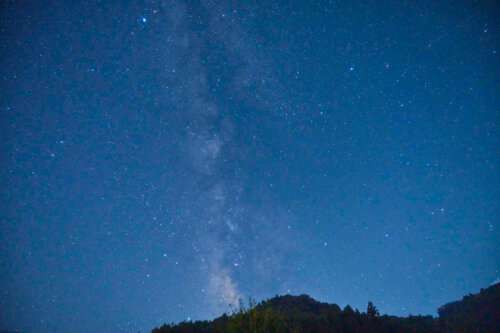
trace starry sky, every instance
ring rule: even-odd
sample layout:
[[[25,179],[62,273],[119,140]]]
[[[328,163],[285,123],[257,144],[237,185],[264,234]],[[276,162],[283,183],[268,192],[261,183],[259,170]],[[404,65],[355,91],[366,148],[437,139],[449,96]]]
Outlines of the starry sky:
[[[140,1],[2,1],[0,13],[0,155],[0,328],[37,332],[146,332],[160,323],[212,318],[237,306],[239,298],[261,300],[279,294],[308,294],[319,300],[364,309],[370,299],[384,314],[435,314],[438,306],[489,285],[500,278],[500,135],[499,131],[500,99],[499,27],[500,7],[493,1],[212,1],[150,0]]]

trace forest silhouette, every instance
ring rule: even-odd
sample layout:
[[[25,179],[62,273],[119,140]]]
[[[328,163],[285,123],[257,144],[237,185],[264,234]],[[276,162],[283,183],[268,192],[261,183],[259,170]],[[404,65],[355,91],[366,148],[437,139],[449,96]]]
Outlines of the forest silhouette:
[[[348,305],[341,309],[338,305],[319,302],[307,295],[294,296],[288,295],[275,297],[257,304],[251,301],[248,306],[240,305],[240,309],[230,314],[225,314],[211,321],[182,322],[177,324],[166,324],[152,330],[152,333],[280,333],[385,333],[489,333],[500,332],[500,282],[474,294],[470,294],[464,297],[459,301],[448,303],[439,308],[437,317],[429,316],[416,316],[400,317],[388,315],[380,315],[376,307],[372,302],[368,302],[366,311],[362,312]]]

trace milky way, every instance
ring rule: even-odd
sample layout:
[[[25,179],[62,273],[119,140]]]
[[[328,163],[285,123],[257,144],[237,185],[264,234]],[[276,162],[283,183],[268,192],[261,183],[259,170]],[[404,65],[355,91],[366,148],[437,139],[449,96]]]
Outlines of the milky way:
[[[183,4],[175,3],[171,15],[175,17],[169,30],[182,37],[172,46],[177,57],[172,85],[179,103],[175,108],[182,118],[180,151],[186,165],[187,186],[182,188],[182,199],[189,203],[179,217],[178,223],[187,223],[193,236],[192,245],[202,262],[201,269],[206,276],[207,284],[203,291],[211,305],[206,309],[213,315],[238,307],[240,302],[251,295],[245,296],[235,280],[236,275],[259,271],[259,284],[266,284],[280,268],[282,257],[291,246],[293,234],[286,228],[291,218],[290,213],[275,216],[283,208],[275,203],[270,207],[247,202],[245,192],[249,184],[240,165],[247,158],[244,145],[235,145],[234,138],[238,129],[231,117],[231,105],[247,103],[255,93],[262,95],[264,102],[267,95],[277,99],[285,99],[261,84],[268,77],[272,77],[272,72],[260,75],[266,63],[255,49],[254,41],[247,37],[235,19],[239,13],[229,8],[208,3],[201,7],[206,25],[203,31],[193,31],[194,20]],[[213,57],[224,57],[223,66],[236,66],[237,70],[227,71],[222,79],[220,70],[210,70],[209,63]],[[209,46],[212,42],[220,45],[222,54],[213,55]],[[213,93],[213,82],[217,88],[226,90],[222,99]],[[273,236],[267,246],[261,246],[262,239],[270,232]],[[225,80],[223,89],[218,87],[221,80]],[[264,105],[251,105],[258,110]]]

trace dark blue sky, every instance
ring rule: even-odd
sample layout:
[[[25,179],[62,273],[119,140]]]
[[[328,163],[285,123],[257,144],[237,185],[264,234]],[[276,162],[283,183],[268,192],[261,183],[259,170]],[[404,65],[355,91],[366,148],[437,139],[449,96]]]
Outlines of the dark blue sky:
[[[384,313],[403,315],[411,313],[434,314],[437,306],[488,285],[500,277],[499,172],[500,116],[499,8],[494,1],[293,1],[264,1],[235,5],[219,1],[164,1],[2,1],[0,13],[1,111],[0,228],[0,327],[28,332],[142,332],[164,322],[213,317],[251,296],[258,300],[285,293],[307,293],[319,300],[363,308],[370,299]]]

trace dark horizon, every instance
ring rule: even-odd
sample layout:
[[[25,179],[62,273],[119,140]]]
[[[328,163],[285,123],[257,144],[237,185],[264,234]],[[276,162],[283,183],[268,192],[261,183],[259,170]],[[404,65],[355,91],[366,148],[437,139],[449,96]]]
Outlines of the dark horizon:
[[[266,303],[273,300],[291,297],[296,299],[305,297],[311,299],[319,304],[336,305],[343,309],[348,307],[363,314],[367,312],[367,305],[371,303],[376,306],[378,311],[377,304],[373,304],[370,300],[367,300],[364,307],[358,308],[348,303],[343,305],[335,302],[327,302],[323,300],[312,297],[307,294],[276,294],[263,299],[257,300],[250,297],[248,300],[240,299],[238,307],[229,309],[228,311],[221,313],[211,318],[198,319],[202,321],[212,321],[225,315],[230,316],[240,311],[250,309],[260,304]],[[399,316],[389,313],[379,313],[380,316],[392,316],[404,318],[415,316],[429,316],[435,318],[439,318],[438,310],[445,305],[462,301],[464,298],[472,295],[476,295],[489,288],[496,287],[500,290],[500,281],[491,284],[473,292],[463,295],[456,299],[449,300],[437,307],[433,313],[409,313],[403,316]],[[187,318],[178,322],[164,322],[168,324],[179,324],[183,322],[194,322],[191,318]]]
[[[411,314],[405,317],[399,317],[380,313],[374,303],[368,302],[365,310],[354,309],[348,305],[342,308],[333,303],[323,303],[306,295],[293,296],[289,295],[278,296],[256,303],[250,300],[248,306],[242,305],[230,313],[226,313],[210,321],[185,321],[175,324],[165,323],[153,329],[151,333],[205,333],[218,332],[229,333],[233,332],[244,333],[258,332],[273,333],[329,333],[333,332],[352,333],[405,333],[409,332],[418,333],[447,333],[452,332],[475,333],[493,333],[500,332],[500,326],[497,319],[500,312],[500,282],[482,289],[477,293],[465,295],[459,300],[449,302],[439,307],[437,317]]]
[[[162,322],[213,318],[250,297],[260,300],[282,293],[307,294],[322,301],[362,308],[371,300],[381,312],[402,316],[411,313],[434,314],[439,305],[477,291],[500,279],[500,154],[500,97],[499,28],[500,6],[494,1],[420,1],[416,3],[396,1],[282,1],[246,3],[208,0],[80,1],[3,1],[0,6],[1,65],[0,182],[0,326],[41,333],[128,332],[146,331]]]
[[[326,302],[320,299],[314,298],[307,294],[277,294],[264,299],[256,300],[250,297],[250,298],[246,300],[240,299],[238,307],[232,308],[227,311],[214,316],[213,318],[202,318],[195,320],[189,318],[176,322],[171,322],[157,323],[158,327],[162,324],[172,324],[176,325],[188,322],[195,323],[199,321],[212,321],[226,315],[231,316],[241,311],[246,311],[247,309],[251,309],[257,305],[265,304],[271,301],[275,301],[277,299],[284,299],[290,297],[295,299],[308,298],[319,304],[325,304],[329,306],[338,306],[342,309],[351,308],[353,310],[362,314],[366,314],[367,312],[366,308],[359,308],[352,306],[348,303],[343,305],[338,304],[334,302]],[[465,295],[458,299],[450,300],[436,309],[434,313],[425,314],[411,313],[401,316],[396,316],[389,313],[379,313],[380,316],[398,317],[402,318],[421,317],[429,316],[433,318],[437,318],[438,310],[443,306],[462,301],[465,297],[478,294],[484,290],[495,286],[500,289],[500,282],[497,282],[476,291],[476,292]],[[19,330],[13,329],[0,329],[0,333],[30,333]],[[372,303],[372,302],[368,300],[365,305]],[[148,333],[150,330],[146,330]]]

